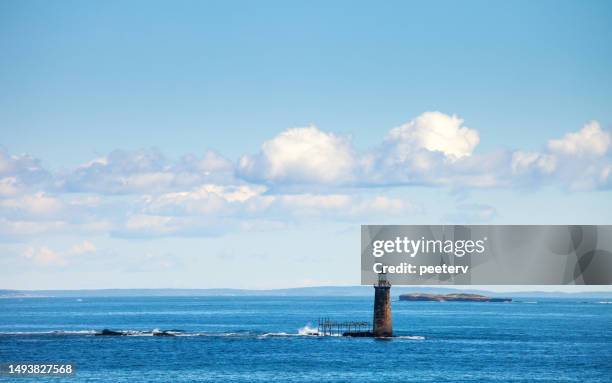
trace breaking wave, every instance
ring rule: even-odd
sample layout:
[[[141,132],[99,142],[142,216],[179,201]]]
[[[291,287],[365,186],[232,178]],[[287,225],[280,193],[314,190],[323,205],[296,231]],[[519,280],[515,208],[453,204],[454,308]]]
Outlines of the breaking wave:
[[[427,339],[423,336],[398,336],[394,338],[400,339],[411,340],[423,340]]]
[[[301,335],[318,335],[318,330],[310,326],[310,324],[308,324],[298,329],[298,334]]]
[[[6,331],[0,332],[0,336],[42,336],[46,335],[51,336],[73,335],[90,336],[107,336],[111,337],[116,336],[165,336],[188,337],[200,336],[205,337],[262,337],[274,337],[312,335],[316,334],[291,333],[283,332],[239,331],[233,332],[191,332],[180,330],[162,330],[157,328],[149,331],[145,330],[64,330],[42,331]]]
[[[156,328],[152,330],[111,330],[107,329],[99,330],[63,330],[41,331],[18,331],[0,332],[0,336],[89,336],[112,337],[152,337],[156,336],[167,337],[224,337],[247,338],[256,339],[292,337],[318,337],[317,329],[306,325],[298,329],[296,333],[284,332],[271,332],[244,330],[240,330],[232,332],[201,332],[197,331],[193,332],[175,329],[167,330]],[[393,339],[416,340],[425,340],[424,336],[398,336]],[[343,335],[337,334],[327,335],[324,337],[340,337]]]

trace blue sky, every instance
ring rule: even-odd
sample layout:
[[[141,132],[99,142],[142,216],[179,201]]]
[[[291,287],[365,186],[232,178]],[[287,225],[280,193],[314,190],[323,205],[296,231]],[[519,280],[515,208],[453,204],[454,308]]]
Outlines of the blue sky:
[[[358,249],[360,223],[577,223],[610,224],[612,171],[610,135],[612,112],[612,6],[607,1],[520,1],[492,3],[483,1],[293,2],[270,1],[90,2],[3,1],[0,5],[0,214],[0,288],[199,287],[282,287],[327,284],[355,284],[359,282]]]

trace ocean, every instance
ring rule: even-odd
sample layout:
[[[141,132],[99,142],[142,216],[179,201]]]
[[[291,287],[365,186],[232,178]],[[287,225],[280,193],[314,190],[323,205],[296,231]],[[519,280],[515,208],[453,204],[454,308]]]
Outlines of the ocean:
[[[612,382],[612,302],[599,299],[520,299],[510,303],[436,302],[393,302],[393,322],[396,339],[378,340],[369,338],[321,337],[305,335],[321,315],[340,321],[353,320],[372,322],[372,297],[237,297],[179,297],[13,298],[0,299],[0,363],[49,362],[74,364],[76,372],[72,377],[20,377],[0,376],[0,381],[35,382],[422,382]],[[130,332],[133,336],[93,336],[104,328]],[[180,330],[180,336],[170,337],[151,336],[151,331],[156,330]]]

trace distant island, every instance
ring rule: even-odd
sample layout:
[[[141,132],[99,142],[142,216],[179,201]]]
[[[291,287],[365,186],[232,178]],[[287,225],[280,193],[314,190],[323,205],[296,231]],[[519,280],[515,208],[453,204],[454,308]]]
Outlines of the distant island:
[[[512,298],[489,297],[484,295],[459,293],[447,294],[441,294],[415,293],[409,293],[407,294],[401,294],[399,298],[400,301],[436,301],[441,302],[445,301],[458,302],[511,302]]]

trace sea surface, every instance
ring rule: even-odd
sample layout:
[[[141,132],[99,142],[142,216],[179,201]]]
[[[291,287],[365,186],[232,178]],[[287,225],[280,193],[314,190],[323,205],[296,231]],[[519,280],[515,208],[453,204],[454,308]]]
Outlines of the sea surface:
[[[0,363],[40,362],[71,363],[76,366],[76,375],[69,377],[18,377],[0,376],[0,381],[39,382],[320,382],[612,382],[612,302],[599,299],[524,299],[509,303],[427,302],[393,302],[394,340],[377,340],[368,338],[322,337],[307,335],[310,326],[315,328],[319,315],[340,321],[355,320],[372,322],[372,297],[139,297],[85,298],[14,298],[0,299]],[[130,332],[133,336],[103,337],[92,335],[105,328]],[[170,337],[150,336],[156,330],[181,330],[180,336]]]

